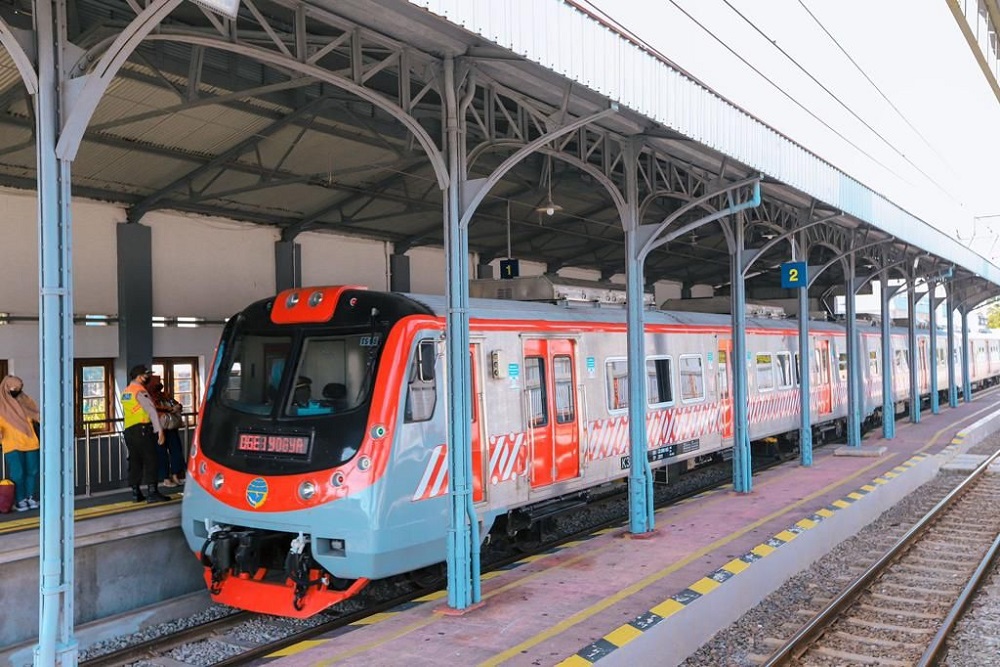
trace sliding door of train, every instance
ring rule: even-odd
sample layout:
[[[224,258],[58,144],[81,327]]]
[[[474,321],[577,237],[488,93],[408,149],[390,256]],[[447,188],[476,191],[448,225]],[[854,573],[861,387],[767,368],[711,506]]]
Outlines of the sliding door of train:
[[[574,341],[566,339],[529,339],[524,341],[524,379],[527,422],[532,451],[531,474],[531,487],[536,488],[579,476],[580,467],[578,410],[576,403],[576,371]]]
[[[733,403],[730,391],[731,381],[731,372],[729,362],[732,351],[732,338],[719,336],[718,341],[718,359],[716,387],[721,413],[721,433],[723,439],[733,439]]]
[[[483,433],[481,381],[481,369],[480,344],[476,343],[470,345],[471,397],[471,413],[470,417],[471,427],[471,443],[473,482],[473,502],[481,502],[484,498],[484,467],[483,446],[484,440]]]
[[[918,369],[918,385],[920,393],[925,393],[929,391],[929,368],[928,363],[929,359],[928,346],[928,338],[920,337],[917,339],[918,345],[918,354],[919,358]]]
[[[832,392],[831,385],[832,381],[831,364],[830,339],[817,339],[814,352],[817,366],[817,375],[815,382],[816,409],[820,417],[832,413]]]

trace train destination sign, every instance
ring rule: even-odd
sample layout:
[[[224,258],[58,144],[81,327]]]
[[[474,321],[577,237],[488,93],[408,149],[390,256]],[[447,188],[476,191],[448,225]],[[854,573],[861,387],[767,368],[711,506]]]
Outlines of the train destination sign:
[[[310,437],[300,435],[266,434],[259,433],[240,433],[237,448],[241,452],[260,454],[301,456],[309,456]]]

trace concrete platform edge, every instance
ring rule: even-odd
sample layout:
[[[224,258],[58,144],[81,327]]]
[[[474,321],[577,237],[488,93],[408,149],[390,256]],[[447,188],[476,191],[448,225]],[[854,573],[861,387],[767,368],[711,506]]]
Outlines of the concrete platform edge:
[[[645,631],[634,640],[612,652],[600,661],[602,665],[632,667],[637,664],[677,665],[695,652],[720,629],[734,622],[791,578],[828,553],[841,542],[855,534],[916,488],[935,477],[943,461],[941,457],[929,456],[902,475],[824,520],[823,530],[802,531],[787,548],[779,548],[707,595],[695,601],[665,621]],[[716,624],[710,627],[704,627],[704,610],[698,606],[711,605]]]

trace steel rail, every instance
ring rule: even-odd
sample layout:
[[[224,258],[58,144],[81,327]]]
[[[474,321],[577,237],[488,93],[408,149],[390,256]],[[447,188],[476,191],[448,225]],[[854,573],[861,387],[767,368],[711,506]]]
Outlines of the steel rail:
[[[990,466],[1000,455],[999,450],[987,459],[915,524],[876,562],[857,578],[822,610],[802,627],[782,646],[768,658],[762,667],[776,667],[789,664],[793,660],[799,658],[839,615],[855,602],[874,580],[886,570],[898,557],[918,540],[928,528],[969,491],[972,486],[983,476]]]
[[[945,647],[945,643],[955,625],[966,609],[976,593],[986,579],[993,571],[993,566],[1000,551],[1000,535],[998,535],[985,555],[942,624],[918,662],[918,667],[929,667],[936,664]]]

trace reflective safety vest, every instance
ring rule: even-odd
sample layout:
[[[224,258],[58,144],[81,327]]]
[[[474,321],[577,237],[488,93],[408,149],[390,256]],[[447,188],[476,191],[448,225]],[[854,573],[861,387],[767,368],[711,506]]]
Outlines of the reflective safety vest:
[[[137,399],[138,394],[147,390],[140,384],[134,382],[127,386],[121,397],[121,401],[124,418],[124,429],[138,424],[151,423],[151,418]]]

